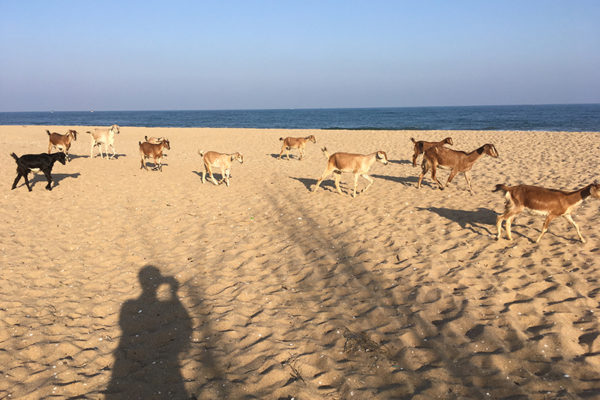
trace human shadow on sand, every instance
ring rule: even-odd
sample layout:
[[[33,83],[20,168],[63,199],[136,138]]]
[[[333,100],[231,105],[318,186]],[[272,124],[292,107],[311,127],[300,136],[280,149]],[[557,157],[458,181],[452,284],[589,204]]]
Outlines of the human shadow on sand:
[[[471,230],[472,232],[482,234],[481,230],[486,231],[489,235],[493,234],[487,226],[495,226],[497,214],[492,210],[480,207],[476,210],[467,210],[432,207],[417,207],[416,211],[428,211],[436,213],[440,216],[455,222],[459,224],[464,229],[466,228]]]
[[[112,370],[111,380],[105,392],[105,399],[151,399],[155,398],[182,399],[190,398],[185,388],[178,357],[189,350],[192,332],[192,321],[185,308],[178,298],[179,283],[173,276],[163,276],[157,267],[147,264],[139,272],[139,280],[143,293],[137,298],[128,300],[121,307],[119,321],[122,333],[119,344],[114,354],[115,361]],[[157,292],[162,285],[168,285],[170,294],[169,299],[158,299]]]

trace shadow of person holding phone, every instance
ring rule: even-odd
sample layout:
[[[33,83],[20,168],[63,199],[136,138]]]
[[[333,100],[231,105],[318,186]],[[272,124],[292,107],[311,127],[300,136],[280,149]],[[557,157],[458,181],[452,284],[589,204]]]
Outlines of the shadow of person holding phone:
[[[115,351],[115,360],[112,370],[111,380],[105,393],[107,399],[186,399],[190,398],[185,388],[178,357],[189,349],[192,331],[192,321],[177,295],[179,284],[173,276],[163,276],[155,266],[147,265],[140,270],[139,277],[142,293],[138,298],[126,301],[121,307],[119,321],[122,333],[118,348]],[[169,297],[164,299],[157,297],[160,287],[168,284]]]

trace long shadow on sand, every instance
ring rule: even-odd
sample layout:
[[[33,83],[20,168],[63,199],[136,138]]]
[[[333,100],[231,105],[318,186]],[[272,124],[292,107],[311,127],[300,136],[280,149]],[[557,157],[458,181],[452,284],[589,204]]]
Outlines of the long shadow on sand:
[[[345,359],[344,373],[351,373],[370,362],[364,348],[374,347],[373,351],[389,361],[394,367],[389,371],[378,371],[381,379],[378,390],[385,390],[388,398],[409,399],[430,389],[435,382],[428,371],[438,369],[449,379],[465,388],[466,398],[485,398],[484,390],[473,382],[473,376],[491,378],[477,372],[478,368],[469,354],[457,359],[456,353],[446,345],[446,329],[453,335],[449,322],[465,317],[466,300],[443,311],[441,318],[433,320],[424,319],[412,310],[414,298],[407,298],[408,304],[401,300],[389,297],[390,282],[382,281],[372,272],[373,264],[359,260],[354,253],[348,252],[334,240],[341,237],[351,241],[349,232],[322,231],[321,222],[312,218],[310,209],[305,203],[289,197],[289,206],[303,216],[304,225],[294,224],[295,214],[288,219],[285,213],[278,223],[282,239],[286,238],[301,248],[301,252],[308,255],[320,249],[337,261],[330,268],[317,266],[311,263],[305,264],[300,260],[292,261],[276,274],[281,274],[282,281],[289,285],[286,277],[296,275],[298,269],[311,271],[301,280],[296,282],[296,292],[302,297],[295,297],[295,302],[316,302],[320,305],[318,312],[333,315],[318,318],[336,322],[337,329],[343,332],[346,339],[343,350],[359,349],[355,356],[349,355]],[[378,344],[371,341],[364,330],[370,331],[367,320],[367,314],[376,309],[386,310],[386,318],[393,320],[406,332],[410,331],[413,338],[417,339],[414,347],[432,352],[432,360],[416,370],[407,372],[413,379],[414,387],[408,387],[402,383],[401,371],[410,371],[404,363],[412,358],[395,339],[383,340]],[[340,321],[335,308],[330,311],[329,307],[343,304],[351,308],[354,300],[347,298],[337,298],[335,288],[342,282],[358,291],[369,291],[369,306],[363,311],[354,316],[354,320]],[[470,213],[461,213],[456,210],[428,209],[466,224],[492,224],[495,216],[492,211],[483,208]],[[520,388],[503,379],[496,379],[493,386],[498,392],[511,394],[511,398],[527,398]],[[348,386],[342,379],[337,387],[331,386],[328,394],[346,398],[350,396]],[[314,182],[301,178],[293,178],[306,184]],[[275,203],[276,197],[267,195],[268,200]],[[308,313],[301,318],[315,318]],[[406,291],[410,292],[415,288],[407,286]],[[458,398],[448,392],[448,398]],[[355,330],[350,332],[346,324]],[[311,240],[296,240],[307,237]],[[323,343],[325,347],[333,344]],[[357,328],[363,331],[356,333]]]
[[[77,178],[82,174],[78,173],[69,174],[55,173],[51,173],[53,182],[52,188],[58,186],[61,181],[67,178]],[[29,180],[30,185],[33,191],[34,186],[39,182],[41,182],[45,185],[47,184],[47,180],[43,173],[34,174],[33,178]],[[24,180],[21,180],[19,185],[15,189],[25,186]]]
[[[317,179],[310,178],[290,177],[291,178],[300,182],[305,186],[308,191],[312,191],[313,187],[317,184]],[[333,179],[326,179],[320,184],[320,188],[326,189],[326,191],[329,187],[332,191],[336,191],[335,185]],[[343,184],[339,184],[342,186],[343,188]]]
[[[105,392],[106,399],[146,399],[157,398],[188,399],[190,395],[186,392],[179,362],[179,355],[189,350],[192,331],[192,321],[185,308],[178,298],[179,283],[174,277],[162,275],[157,267],[147,264],[139,272],[139,281],[142,288],[142,294],[137,298],[126,301],[121,307],[119,321],[122,333],[118,347],[115,351],[115,362],[113,366],[111,380]],[[157,297],[157,291],[161,285],[169,285],[170,298],[162,300]]]
[[[464,229],[468,229],[475,233],[481,234],[483,230],[490,234],[494,233],[489,228],[489,226],[495,226],[497,214],[492,210],[480,207],[476,210],[466,210],[432,207],[417,207],[416,211],[428,211],[433,212],[445,218],[457,223]]]

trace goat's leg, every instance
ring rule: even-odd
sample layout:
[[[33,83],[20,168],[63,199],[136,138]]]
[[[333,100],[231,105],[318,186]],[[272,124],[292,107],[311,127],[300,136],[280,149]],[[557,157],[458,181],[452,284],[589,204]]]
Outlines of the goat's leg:
[[[282,155],[283,154],[286,147],[285,146],[284,144],[281,149],[280,153],[278,157],[278,159],[281,159]]]
[[[48,146],[48,154],[51,154],[52,145],[51,141]]]
[[[90,154],[90,158],[91,158],[95,157],[93,155],[93,150],[95,146],[95,144],[92,140]]]
[[[339,184],[340,182],[341,177],[341,173],[335,173],[334,180],[336,188],[339,194],[343,194],[343,192],[342,192]],[[352,196],[355,197],[355,194]]]
[[[366,174],[362,174],[361,176],[366,179],[369,183],[368,184],[361,192],[366,192],[368,189],[373,183],[374,182],[372,178]]]
[[[575,222],[570,214],[564,214],[565,218],[575,227],[578,235],[583,244],[584,243],[586,242],[582,235],[578,226]]]
[[[52,179],[50,171],[50,169],[47,169],[43,170],[44,175],[45,175],[48,182],[48,183],[45,188],[48,190],[52,190]]]
[[[14,190],[16,187],[18,183],[18,182],[23,175],[20,171],[17,171],[17,176],[14,181],[12,186],[11,190]],[[29,185],[27,185],[28,188],[31,192],[31,189],[29,189]],[[26,173],[25,176],[26,178]]]
[[[209,165],[207,165],[207,170],[209,175],[209,179],[213,182],[213,184],[217,185],[219,184],[215,178],[214,178],[211,166]]]
[[[229,187],[229,184],[230,170],[228,167],[226,170],[225,168],[224,176],[225,182],[227,187]]]
[[[358,182],[359,174],[354,174],[354,182],[352,196],[353,198],[356,197],[356,190]]]
[[[116,152],[115,148],[114,143],[110,143],[110,146],[112,150],[112,156],[109,158],[114,158],[116,156]],[[108,157],[108,149],[107,151],[107,159]]]
[[[471,181],[470,173],[469,171],[465,171],[464,174],[466,180],[470,191],[471,195],[474,195],[474,192],[472,188]]]
[[[436,175],[436,164],[434,163],[432,163],[431,168],[431,172],[432,180],[434,180],[438,185],[440,190],[442,190],[445,188],[437,178]]]
[[[549,224],[556,216],[552,214],[548,214],[544,222],[541,233],[540,234],[536,240],[536,244],[537,242],[538,244],[542,237],[548,229]]]
[[[320,186],[321,182],[325,179],[330,175],[332,171],[331,171],[327,168],[322,175],[317,181],[317,182],[312,191],[315,192],[318,187]],[[339,188],[338,189],[339,191]]]
[[[300,160],[302,160],[304,156],[304,149],[302,148],[299,149],[300,155],[299,161]]]
[[[415,151],[413,155],[412,160],[413,167],[417,167],[417,165],[416,160],[419,154],[418,151]]]
[[[446,187],[448,187],[450,183],[457,174],[458,172],[458,170],[454,169],[452,169],[449,176],[448,177],[447,182],[445,186]]]
[[[420,188],[421,186],[422,180],[425,174],[427,173],[428,169],[428,165],[425,159],[423,159],[422,164],[422,171],[419,177],[417,188]]]

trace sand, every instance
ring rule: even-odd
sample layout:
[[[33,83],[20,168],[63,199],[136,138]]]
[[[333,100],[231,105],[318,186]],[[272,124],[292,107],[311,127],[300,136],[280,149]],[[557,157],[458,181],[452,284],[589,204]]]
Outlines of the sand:
[[[564,218],[556,219],[539,245],[535,243],[544,217],[526,211],[513,222],[514,241],[495,240],[495,218],[503,209],[503,194],[491,192],[497,183],[524,183],[574,190],[595,180],[600,170],[600,132],[358,131],[145,128],[123,127],[116,139],[117,159],[90,158],[90,143],[84,127],[4,126],[0,128],[0,221],[1,270],[0,291],[0,399],[101,398],[293,399],[586,399],[600,396],[600,218],[600,202],[589,198],[572,213],[588,243],[579,243],[576,232]],[[455,149],[472,150],[487,142],[495,144],[500,158],[482,157],[472,169],[474,196],[469,195],[464,177],[458,175],[448,189],[439,191],[427,175],[421,189],[415,188],[420,168],[411,167],[412,138],[438,140],[452,135]],[[54,166],[55,188],[47,192],[43,175],[35,175],[32,193],[21,183],[11,191],[16,166],[9,153],[39,153],[47,150],[46,128],[62,133],[72,127],[79,132],[70,164]],[[352,200],[352,175],[342,175],[343,196],[336,192],[331,178],[314,194],[309,190],[326,167],[321,145],[330,150],[363,153],[385,150],[391,162],[372,166],[373,186]],[[233,164],[230,187],[201,183],[202,164],[197,149],[244,153],[244,164]],[[145,136],[167,136],[171,144],[162,172],[140,170],[138,143]],[[278,160],[281,136],[304,136],[315,134],[318,144],[308,143],[305,159]]]

